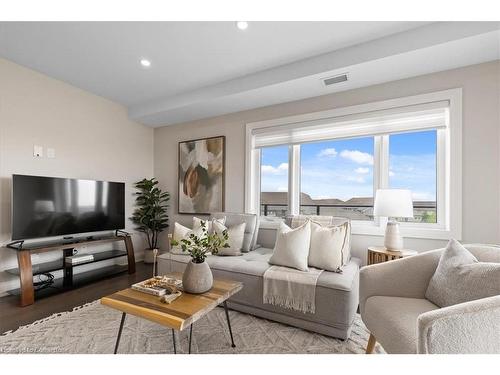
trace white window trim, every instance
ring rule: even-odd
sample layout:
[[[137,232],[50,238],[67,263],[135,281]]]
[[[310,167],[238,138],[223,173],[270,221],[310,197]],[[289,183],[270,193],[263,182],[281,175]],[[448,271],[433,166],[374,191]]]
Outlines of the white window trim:
[[[394,108],[443,101],[449,101],[449,127],[437,130],[437,162],[438,176],[436,193],[438,203],[437,211],[438,218],[443,218],[443,226],[421,223],[401,223],[401,229],[403,236],[417,238],[442,239],[456,238],[461,240],[462,230],[462,88],[457,88],[448,90],[334,109],[330,110],[250,123],[246,124],[245,187],[245,212],[260,214],[260,149],[255,148],[252,132],[256,129],[349,115]],[[374,168],[374,190],[380,187],[387,187],[389,179],[388,172],[389,157],[388,142],[389,135],[374,136],[374,159],[382,168]],[[300,182],[300,146],[292,145],[289,154],[289,202],[290,212],[295,213],[299,212]],[[372,222],[361,221],[352,221],[352,234],[384,236],[386,220],[376,219]],[[261,217],[261,228],[276,228],[279,221],[275,219]],[[299,188],[299,194],[294,193]]]

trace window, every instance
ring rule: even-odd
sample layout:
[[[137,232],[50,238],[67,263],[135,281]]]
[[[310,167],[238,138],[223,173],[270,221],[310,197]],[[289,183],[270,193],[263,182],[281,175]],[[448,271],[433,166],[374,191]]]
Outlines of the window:
[[[279,146],[277,147],[269,147],[261,149],[261,157],[260,174],[261,186],[260,190],[261,216],[285,217],[289,211],[288,208],[288,164],[289,146]]]
[[[430,131],[395,134],[389,136],[389,188],[395,188],[408,189],[412,191],[414,211],[414,219],[396,219],[399,221],[423,223],[437,223],[437,201],[436,197],[437,185],[437,165],[436,161],[437,153],[437,130]]]
[[[247,141],[245,206],[246,212],[257,212],[266,217],[262,224],[275,227],[286,213],[342,216],[351,218],[353,234],[384,235],[386,218],[373,217],[373,193],[380,188],[403,188],[412,190],[414,205],[414,219],[401,219],[403,235],[408,237],[444,239],[461,237],[461,88],[444,91],[296,116],[248,124],[246,126]]]
[[[373,220],[373,187],[374,141],[373,137],[350,139],[312,143],[300,145],[300,155],[301,177],[300,214],[325,215],[348,217],[353,220]]]

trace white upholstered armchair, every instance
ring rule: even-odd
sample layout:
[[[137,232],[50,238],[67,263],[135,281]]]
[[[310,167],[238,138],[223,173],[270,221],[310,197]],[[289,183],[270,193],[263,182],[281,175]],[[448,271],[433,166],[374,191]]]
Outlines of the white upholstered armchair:
[[[424,298],[429,282],[437,267],[443,248],[398,260],[365,267],[360,270],[360,310],[363,321],[371,333],[366,353],[371,353],[377,340],[388,353],[500,353],[500,295],[440,308]],[[480,262],[500,262],[500,247],[488,245],[464,245]]]

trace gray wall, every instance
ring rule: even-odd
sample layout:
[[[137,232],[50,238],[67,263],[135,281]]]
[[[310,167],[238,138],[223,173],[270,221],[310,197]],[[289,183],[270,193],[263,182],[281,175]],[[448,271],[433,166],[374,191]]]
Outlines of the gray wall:
[[[467,67],[313,98],[241,112],[203,120],[163,127],[155,129],[154,140],[154,174],[159,178],[161,186],[172,193],[171,221],[177,221],[187,225],[191,225],[191,216],[176,214],[177,194],[177,142],[186,140],[219,135],[226,135],[226,211],[242,212],[244,208],[245,123],[258,121],[407,96],[460,87],[463,88],[463,240],[469,242],[500,243],[500,146],[500,125],[499,100],[500,61],[496,61]],[[366,247],[370,245],[382,245],[383,237],[356,235],[353,239],[353,253],[362,258],[366,259]],[[443,246],[446,241],[419,239],[406,239],[405,246],[421,251]],[[273,242],[274,230],[261,230],[260,242],[269,245]]]
[[[11,237],[10,209],[11,175],[15,173],[119,181],[126,182],[126,213],[127,217],[131,214],[133,206],[132,183],[144,177],[150,177],[153,173],[153,129],[143,126],[128,119],[126,108],[122,106],[59,81],[0,58],[0,245],[7,243]],[[0,294],[18,285],[18,278],[1,271],[18,265],[14,251],[4,250],[0,252]],[[56,158],[33,158],[33,144],[56,148]],[[141,259],[144,242],[138,234],[133,237],[137,258]],[[34,263],[52,256],[60,256],[60,253],[33,257]],[[127,229],[132,230],[131,223],[127,221]]]

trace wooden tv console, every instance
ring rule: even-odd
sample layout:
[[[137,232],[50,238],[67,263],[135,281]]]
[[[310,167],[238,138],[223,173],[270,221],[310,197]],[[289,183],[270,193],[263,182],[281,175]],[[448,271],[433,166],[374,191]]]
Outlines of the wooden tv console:
[[[78,239],[72,239],[65,242],[50,242],[42,244],[25,244],[21,242],[17,247],[13,242],[2,249],[14,249],[17,253],[18,267],[5,271],[12,274],[18,275],[20,279],[20,288],[8,291],[9,294],[20,295],[20,306],[27,306],[35,303],[35,294],[49,294],[74,288],[96,280],[105,278],[117,273],[128,271],[129,275],[135,273],[135,261],[133,245],[130,234],[117,231],[114,236]],[[113,249],[93,253],[94,260],[74,265],[66,265],[65,257],[73,255],[73,250],[86,246],[120,242],[124,242],[126,251]],[[120,257],[127,256],[128,266],[115,265],[80,273],[73,275],[73,269],[80,266]],[[49,288],[36,291],[33,282],[33,276],[58,271],[63,270],[63,278],[54,280],[54,285]],[[32,254],[42,253],[63,250],[63,259],[33,265],[31,259]]]

